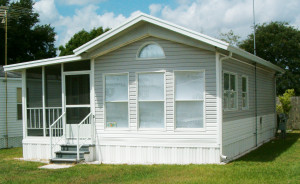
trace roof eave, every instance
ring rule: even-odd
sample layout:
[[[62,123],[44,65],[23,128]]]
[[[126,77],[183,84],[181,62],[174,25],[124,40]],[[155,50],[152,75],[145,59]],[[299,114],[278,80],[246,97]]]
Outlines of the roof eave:
[[[3,67],[4,69],[4,71],[10,71],[21,70],[23,69],[35,67],[48,65],[62,63],[68,62],[77,61],[81,60],[83,58],[81,56],[71,55],[67,55],[69,56],[65,56],[52,58],[45,59],[32,61],[20,63],[8,65]]]

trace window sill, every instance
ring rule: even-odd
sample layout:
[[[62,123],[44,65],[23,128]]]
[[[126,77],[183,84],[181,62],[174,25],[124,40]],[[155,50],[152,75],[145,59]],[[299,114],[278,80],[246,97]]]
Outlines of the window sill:
[[[204,132],[207,130],[204,128],[175,128],[175,132]]]

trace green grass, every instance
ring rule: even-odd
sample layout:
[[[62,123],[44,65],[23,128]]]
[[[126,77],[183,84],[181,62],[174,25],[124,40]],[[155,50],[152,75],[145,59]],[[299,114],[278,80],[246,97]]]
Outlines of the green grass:
[[[254,151],[237,160],[226,165],[133,165],[87,165],[81,164],[67,169],[51,170],[37,169],[44,164],[41,163],[20,161],[13,159],[22,157],[22,150],[19,148],[0,150],[0,183],[92,183],[244,183],[242,184],[253,183],[257,184],[264,183],[300,183],[300,131],[287,134],[286,140],[276,139],[266,144]]]

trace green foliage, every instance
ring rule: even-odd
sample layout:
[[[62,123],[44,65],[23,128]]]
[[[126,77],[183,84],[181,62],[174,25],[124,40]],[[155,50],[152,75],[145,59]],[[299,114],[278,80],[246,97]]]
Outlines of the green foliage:
[[[220,32],[219,39],[226,42],[230,44],[230,45],[237,46],[240,44],[240,40],[241,38],[240,36],[235,34],[233,31],[233,30],[228,31],[230,32],[225,33],[221,33]]]
[[[283,95],[281,96],[279,96],[279,100],[280,104],[278,105],[276,105],[276,110],[278,114],[283,113],[288,115],[292,107],[291,104],[291,97],[296,95],[295,94],[294,89],[287,89]]]
[[[0,0],[0,5],[6,5],[10,7],[9,12],[13,13],[17,9],[21,9],[21,14],[19,10],[19,16],[12,16],[8,15],[9,20],[8,23],[8,64],[12,64],[27,61],[48,58],[56,56],[56,49],[54,45],[55,39],[55,35],[54,28],[49,25],[40,25],[38,20],[39,15],[33,11],[34,0],[22,0],[13,2],[13,1]],[[2,23],[0,30],[0,65],[4,65],[4,53],[5,47],[3,43],[5,39],[4,35],[5,31]]]
[[[283,94],[286,89],[295,89],[296,95],[300,95],[300,44],[300,31],[291,26],[285,22],[272,22],[266,23],[257,26],[256,33],[256,51],[258,56],[277,65],[286,70],[285,74],[277,77],[277,94]],[[247,39],[241,42],[240,47],[253,54],[253,34],[250,34]]]
[[[73,51],[75,49],[86,43],[91,40],[104,33],[109,30],[110,30],[109,28],[103,29],[103,27],[100,27],[96,29],[95,28],[88,32],[84,30],[82,30],[75,34],[73,36],[63,47],[62,44],[59,48],[60,52],[60,56],[62,56],[74,54]]]

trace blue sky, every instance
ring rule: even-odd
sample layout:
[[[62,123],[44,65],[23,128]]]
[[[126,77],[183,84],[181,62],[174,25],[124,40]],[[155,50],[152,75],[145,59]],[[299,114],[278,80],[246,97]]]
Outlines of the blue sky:
[[[220,33],[224,33],[230,30],[244,38],[252,31],[251,27],[253,22],[252,15],[252,0],[157,0],[36,0],[34,7],[36,11],[40,14],[40,19],[42,24],[50,24],[55,27],[57,33],[56,42],[56,46],[63,45],[77,32],[83,29],[88,31],[96,27],[100,26],[113,28],[121,24],[130,18],[134,17],[141,12],[146,13],[171,22],[208,35],[214,37],[219,37]],[[261,24],[265,22],[276,21],[285,21],[299,29],[300,23],[300,0],[255,0],[256,22]]]

